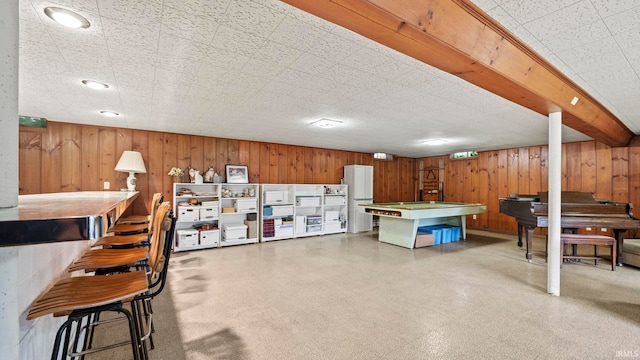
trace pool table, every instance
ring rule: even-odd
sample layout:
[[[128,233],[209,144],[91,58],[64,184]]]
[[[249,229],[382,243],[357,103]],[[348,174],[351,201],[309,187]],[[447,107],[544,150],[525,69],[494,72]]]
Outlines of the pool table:
[[[404,202],[386,203],[360,204],[358,211],[379,216],[379,241],[413,249],[418,227],[430,225],[447,224],[461,227],[462,238],[466,240],[466,216],[486,212],[486,205],[477,203],[464,203],[427,201],[429,202]]]

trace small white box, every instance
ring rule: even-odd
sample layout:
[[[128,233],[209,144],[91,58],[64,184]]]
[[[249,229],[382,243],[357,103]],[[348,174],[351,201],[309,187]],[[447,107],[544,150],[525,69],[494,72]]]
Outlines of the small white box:
[[[177,230],[177,246],[182,247],[189,247],[198,246],[199,242],[198,230]]]
[[[275,236],[278,237],[283,237],[290,236],[292,237],[294,233],[294,228],[293,224],[286,224],[288,225],[283,225],[275,226]]]
[[[199,207],[187,206],[179,206],[178,209],[178,217],[177,221],[182,222],[192,222],[199,221]]]
[[[265,197],[264,202],[267,204],[272,204],[283,203],[287,201],[288,195],[288,191],[265,191]]]
[[[284,205],[280,206],[272,206],[272,215],[275,216],[288,216],[293,215],[293,206],[291,205]]]
[[[247,226],[243,224],[232,224],[228,225],[224,225],[223,229],[223,233],[222,237],[226,240],[238,240],[247,238]]]
[[[278,218],[274,219],[274,225],[282,225],[283,221],[281,218]]]
[[[253,212],[257,211],[257,202],[255,198],[251,198],[247,199],[238,199],[234,200],[234,207],[236,210],[236,212]]]
[[[325,205],[345,205],[346,203],[346,197],[341,195],[325,195]]]
[[[326,233],[339,232],[342,230],[341,227],[341,222],[339,221],[329,221],[324,223],[324,230]]]
[[[201,206],[206,207],[213,207],[218,208],[218,201],[202,201],[201,204]]]
[[[320,206],[320,197],[298,197],[296,201],[296,205],[299,206]]]
[[[212,230],[200,231],[199,238],[200,241],[200,245],[213,245],[217,246],[219,245],[220,235],[219,230],[215,229],[217,230]]]
[[[218,218],[218,208],[216,207],[201,207],[199,213],[199,221],[214,220]]]
[[[331,221],[338,221],[339,219],[339,212],[337,211],[325,211],[325,220],[326,222]]]

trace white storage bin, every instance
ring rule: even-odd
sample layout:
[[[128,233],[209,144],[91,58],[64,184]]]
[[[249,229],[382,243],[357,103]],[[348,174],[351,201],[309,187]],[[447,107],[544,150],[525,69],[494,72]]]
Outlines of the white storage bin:
[[[291,205],[284,205],[280,206],[272,206],[272,215],[275,216],[288,216],[293,215],[293,206]]]
[[[265,191],[265,197],[264,202],[267,204],[272,204],[283,203],[287,202],[288,195],[288,191]]]
[[[296,205],[299,206],[320,206],[320,197],[298,197],[296,200]]]
[[[200,241],[200,245],[213,245],[217,246],[219,245],[220,235],[219,230],[215,229],[217,230],[212,230],[200,231],[199,238]]]
[[[306,230],[307,233],[320,232],[322,231],[322,225],[307,225]]]
[[[342,230],[341,227],[341,222],[339,221],[329,221],[324,223],[324,231],[327,233],[335,232],[339,232]]]
[[[177,246],[182,247],[189,247],[198,246],[199,242],[198,230],[177,230]]]
[[[218,218],[218,208],[216,207],[201,207],[199,211],[199,221],[214,220]]]
[[[182,222],[192,222],[199,221],[199,207],[189,206],[179,206],[178,209],[178,216],[177,221]]]
[[[325,205],[345,205],[346,203],[346,197],[344,196],[339,196],[325,195]]]
[[[325,211],[325,221],[338,221],[339,219],[339,211]]]
[[[230,224],[225,226],[224,224],[222,237],[226,240],[238,240],[247,238],[247,226],[243,224]]]
[[[294,233],[294,228],[293,224],[286,224],[288,225],[283,225],[275,226],[275,236],[278,237],[292,237]]]
[[[251,198],[247,199],[235,199],[234,202],[234,207],[236,210],[236,212],[253,212],[257,211],[257,202],[255,198]]]

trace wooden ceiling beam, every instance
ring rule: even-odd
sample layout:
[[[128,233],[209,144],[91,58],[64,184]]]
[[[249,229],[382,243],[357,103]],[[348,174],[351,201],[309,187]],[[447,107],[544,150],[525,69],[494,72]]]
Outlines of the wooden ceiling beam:
[[[348,29],[439,69],[457,76],[491,92],[546,116],[551,112],[562,111],[564,124],[610,146],[626,146],[634,135],[620,120],[601,104],[549,63],[512,35],[503,27],[467,0],[281,0],[293,6]],[[578,100],[577,105],[570,105],[575,96]]]

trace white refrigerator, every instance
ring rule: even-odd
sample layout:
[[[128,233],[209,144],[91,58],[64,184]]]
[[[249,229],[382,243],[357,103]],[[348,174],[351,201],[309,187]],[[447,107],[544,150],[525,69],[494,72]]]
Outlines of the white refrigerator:
[[[358,209],[359,204],[369,204],[373,203],[373,166],[365,165],[348,165],[344,167],[344,181],[348,186],[348,192],[349,196],[348,205],[348,232],[353,233],[372,231],[373,228],[372,215],[360,212]]]

